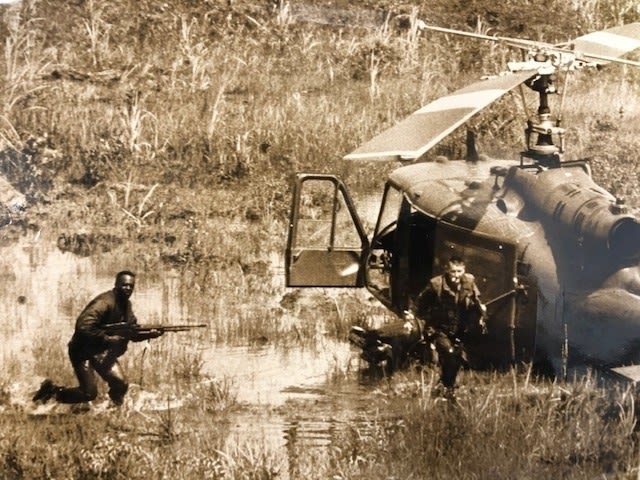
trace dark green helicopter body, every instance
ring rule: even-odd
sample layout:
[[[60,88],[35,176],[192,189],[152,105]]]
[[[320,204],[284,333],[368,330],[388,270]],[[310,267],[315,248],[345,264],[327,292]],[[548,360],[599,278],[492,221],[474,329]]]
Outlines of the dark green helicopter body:
[[[342,181],[331,175],[299,174],[295,189],[286,259],[287,286],[363,286],[401,319],[431,276],[441,273],[443,264],[452,254],[465,258],[467,270],[473,273],[489,309],[488,334],[477,337],[471,346],[476,365],[506,366],[522,360],[543,364],[555,373],[588,366],[636,380],[640,374],[640,334],[640,220],[636,212],[593,181],[588,161],[564,161],[564,129],[550,117],[547,96],[552,92],[551,73],[577,63],[605,64],[640,46],[640,23],[582,36],[573,43],[586,49],[567,60],[565,47],[545,46],[545,57],[512,66],[512,73],[484,80],[432,102],[346,156],[347,160],[410,159],[418,162],[396,169],[388,176],[374,233],[368,238]],[[527,147],[518,161],[494,160],[430,162],[419,161],[425,152],[480,110],[522,83],[540,94],[538,116],[527,121]],[[309,198],[327,198],[331,208],[309,210]],[[322,184],[329,185],[322,195],[304,193],[307,186]],[[315,241],[302,241],[308,233]],[[524,41],[509,39],[515,45]]]

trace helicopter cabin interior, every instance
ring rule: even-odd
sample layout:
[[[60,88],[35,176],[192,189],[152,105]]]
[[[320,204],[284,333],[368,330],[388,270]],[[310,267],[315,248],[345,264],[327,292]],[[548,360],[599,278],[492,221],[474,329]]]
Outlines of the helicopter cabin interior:
[[[478,336],[473,343],[479,354],[475,356],[493,365],[508,363],[531,356],[536,325],[529,325],[525,334],[517,326],[526,323],[522,306],[518,306],[515,293],[518,276],[515,246],[477,233],[472,230],[444,221],[422,211],[411,203],[400,187],[389,181],[386,185],[373,235],[370,241],[345,187],[336,176],[299,174],[295,189],[286,256],[286,278],[288,287],[365,287],[384,305],[400,317],[411,305],[433,276],[443,273],[444,265],[452,255],[464,258],[469,273],[474,275],[485,303],[493,298],[488,321],[490,335]]]

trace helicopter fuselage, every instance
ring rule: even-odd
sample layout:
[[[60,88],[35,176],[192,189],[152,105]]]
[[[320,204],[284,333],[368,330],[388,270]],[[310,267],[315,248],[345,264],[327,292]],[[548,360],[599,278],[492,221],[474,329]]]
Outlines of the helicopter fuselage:
[[[489,309],[489,334],[475,339],[470,348],[477,366],[500,366],[523,360],[544,363],[556,373],[567,367],[584,365],[608,368],[640,362],[640,223],[620,201],[592,181],[588,163],[577,161],[549,169],[510,161],[492,160],[476,162],[418,163],[394,170],[387,181],[375,230],[371,239],[361,238],[361,249],[351,250],[335,244],[335,234],[346,221],[339,221],[336,212],[352,212],[353,222],[360,223],[342,183],[336,180],[333,198],[333,240],[324,248],[301,248],[298,241],[301,210],[294,205],[287,259],[288,286],[365,286],[381,302],[400,317],[411,305],[431,276],[441,273],[444,264],[451,254],[465,257],[468,272],[473,273]],[[318,181],[334,177],[300,175],[298,185],[301,189],[306,180]],[[342,190],[349,208],[336,208],[335,200]],[[314,262],[305,265],[304,258],[315,250]]]
[[[508,64],[509,72],[489,76],[434,100],[361,145],[343,158],[350,161],[400,160],[417,162],[394,170],[387,180],[373,237],[366,235],[344,184],[336,176],[300,174],[296,183],[286,258],[287,286],[315,286],[366,287],[378,300],[401,318],[433,275],[442,273],[444,264],[453,255],[464,258],[469,272],[474,274],[488,309],[488,334],[470,340],[473,365],[508,365],[523,360],[545,364],[555,373],[584,365],[612,371],[640,383],[640,365],[640,220],[622,202],[593,182],[588,161],[564,161],[565,142],[561,111],[566,90],[562,91],[559,116],[552,117],[548,96],[559,93],[554,83],[556,73],[568,74],[578,68],[619,63],[640,66],[640,62],[621,57],[640,47],[640,23],[622,25],[583,35],[567,43],[553,44],[453,30],[417,22],[417,28],[501,42],[527,51],[527,61]],[[525,132],[526,147],[519,161],[421,162],[427,152],[470,118],[516,88],[524,85],[539,94],[537,115],[528,117]],[[308,194],[301,190],[315,182],[326,186]],[[467,158],[477,160],[474,143],[469,141]]]

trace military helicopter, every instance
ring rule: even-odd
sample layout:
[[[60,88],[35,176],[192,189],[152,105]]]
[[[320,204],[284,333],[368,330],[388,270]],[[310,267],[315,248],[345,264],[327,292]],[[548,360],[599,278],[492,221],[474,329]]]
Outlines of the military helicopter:
[[[487,333],[471,340],[472,365],[497,368],[523,362],[539,365],[557,376],[586,366],[634,382],[640,380],[640,219],[623,201],[593,182],[589,160],[565,160],[565,129],[551,113],[548,96],[559,93],[554,82],[556,73],[617,62],[640,67],[640,63],[620,57],[640,47],[640,22],[582,35],[569,43],[553,44],[470,33],[423,24],[421,28],[505,43],[526,51],[526,60],[507,64],[509,72],[479,81],[429,103],[345,156],[345,160],[398,160],[410,163],[393,170],[386,182],[373,235],[368,237],[344,182],[332,174],[298,173],[294,187],[285,262],[287,287],[364,287],[401,320],[430,278],[442,272],[445,261],[453,254],[465,259],[468,271],[473,273],[488,308]],[[416,161],[475,114],[513,90],[525,86],[538,93],[538,112],[526,120],[525,147],[517,160],[476,160],[475,143],[471,142],[466,160],[442,162]],[[373,363],[379,361],[365,351],[364,358]]]

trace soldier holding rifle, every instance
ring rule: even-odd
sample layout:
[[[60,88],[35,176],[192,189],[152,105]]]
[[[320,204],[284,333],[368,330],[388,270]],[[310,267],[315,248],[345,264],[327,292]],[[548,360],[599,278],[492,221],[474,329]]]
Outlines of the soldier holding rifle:
[[[168,327],[140,327],[135,316],[129,299],[135,287],[135,274],[130,271],[121,271],[116,274],[114,288],[97,296],[86,306],[77,319],[74,333],[68,345],[69,358],[79,383],[77,387],[56,386],[50,379],[45,380],[33,397],[33,402],[45,402],[53,398],[60,403],[73,404],[91,401],[97,397],[98,390],[95,376],[96,372],[109,386],[108,394],[115,405],[121,405],[128,389],[128,383],[117,359],[126,352],[129,341],[137,342],[160,337]],[[186,329],[187,325],[180,328]]]

